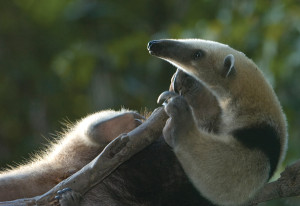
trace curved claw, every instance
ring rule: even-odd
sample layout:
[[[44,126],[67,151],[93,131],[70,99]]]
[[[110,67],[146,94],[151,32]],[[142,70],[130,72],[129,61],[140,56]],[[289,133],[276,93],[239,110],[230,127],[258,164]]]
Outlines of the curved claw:
[[[159,97],[158,98],[157,103],[160,104],[165,105],[167,101],[171,98],[180,95],[172,91],[166,91],[162,93],[161,93]]]
[[[62,194],[63,194],[69,191],[73,191],[72,190],[71,188],[65,188],[61,190],[59,190],[58,189],[57,194],[54,198],[54,199],[59,200],[62,198]]]

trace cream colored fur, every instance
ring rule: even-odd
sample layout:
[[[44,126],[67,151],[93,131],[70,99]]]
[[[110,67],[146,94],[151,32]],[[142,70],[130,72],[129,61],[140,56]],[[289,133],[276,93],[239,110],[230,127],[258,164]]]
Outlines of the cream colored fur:
[[[187,40],[161,40],[159,49],[154,55],[167,61],[196,78],[208,88],[216,97],[222,110],[221,123],[217,134],[210,133],[196,126],[195,120],[191,120],[184,114],[177,114],[176,103],[171,101],[166,107],[166,111],[171,117],[164,130],[165,139],[175,139],[174,150],[186,173],[199,191],[206,197],[218,205],[234,206],[244,204],[252,198],[267,181],[269,177],[270,165],[268,159],[264,153],[257,149],[252,150],[244,146],[231,135],[232,131],[252,125],[257,125],[262,122],[266,122],[274,127],[280,139],[281,150],[279,163],[283,160],[287,145],[287,138],[286,121],[279,102],[271,87],[255,64],[242,53],[233,49],[226,45],[215,42],[195,39]],[[225,57],[231,54],[234,56],[234,67],[236,71],[231,77],[225,78],[220,75],[224,62]],[[198,60],[193,60],[190,51],[201,49],[205,54],[203,58]],[[173,127],[177,128],[181,125],[189,129],[176,132]],[[184,118],[176,121],[176,118]]]

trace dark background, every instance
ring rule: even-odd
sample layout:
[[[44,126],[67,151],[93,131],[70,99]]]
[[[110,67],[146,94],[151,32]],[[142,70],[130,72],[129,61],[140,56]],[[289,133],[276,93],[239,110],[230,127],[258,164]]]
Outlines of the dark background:
[[[55,131],[62,131],[62,122],[69,121],[73,122],[92,112],[109,108],[118,109],[124,107],[140,111],[147,107],[150,111],[156,108],[156,98],[160,93],[168,88],[171,76],[175,69],[169,64],[150,56],[145,47],[149,40],[164,38],[202,38],[222,42],[244,52],[248,57],[252,58],[263,71],[275,89],[281,102],[289,123],[289,148],[284,166],[300,158],[300,95],[300,1],[266,1],[168,0],[153,1],[147,0],[98,0],[11,0],[9,1],[0,1],[0,161],[0,166],[15,165],[30,157],[30,153],[42,149],[49,139],[55,138]],[[272,201],[269,205],[300,205],[297,199]]]

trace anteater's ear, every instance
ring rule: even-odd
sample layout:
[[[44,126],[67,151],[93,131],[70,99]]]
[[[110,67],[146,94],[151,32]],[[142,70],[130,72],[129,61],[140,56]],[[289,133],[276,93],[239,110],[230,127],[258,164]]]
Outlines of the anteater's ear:
[[[223,69],[222,73],[221,73],[224,78],[230,77],[230,76],[234,75],[236,71],[234,66],[235,60],[234,56],[231,54],[230,54],[226,56],[224,60]]]

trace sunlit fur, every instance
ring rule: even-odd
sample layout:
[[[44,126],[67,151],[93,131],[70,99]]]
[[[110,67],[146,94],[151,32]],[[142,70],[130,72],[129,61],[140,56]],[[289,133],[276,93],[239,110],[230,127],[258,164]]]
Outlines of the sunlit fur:
[[[173,145],[176,155],[190,179],[202,195],[218,205],[241,205],[250,200],[268,180],[273,173],[272,166],[277,166],[284,158],[287,142],[287,136],[286,121],[279,102],[273,90],[255,64],[242,53],[226,45],[211,41],[192,39],[188,40],[159,40],[149,49],[150,53],[171,63],[194,77],[206,86],[216,97],[222,110],[218,134],[211,133],[197,127],[194,120],[187,121],[188,114],[187,110],[181,110],[186,114],[177,114],[177,108],[183,105],[180,99],[172,101],[166,106],[166,110],[172,119],[166,126],[164,135],[168,138],[177,139]],[[230,54],[234,55],[234,74],[225,77],[221,75],[224,69],[224,58]],[[192,59],[193,52],[199,49],[203,50],[205,54],[201,59]],[[171,127],[182,127],[184,132],[174,132]],[[279,158],[272,158],[273,153],[278,153]],[[175,119],[181,117],[182,121]],[[245,131],[250,131],[250,136]],[[276,150],[277,141],[279,146]]]
[[[78,122],[74,125],[70,125],[68,129],[62,134],[60,138],[49,146],[45,151],[41,152],[27,164],[12,169],[4,170],[0,173],[0,201],[12,200],[20,198],[36,196],[42,194],[50,189],[64,179],[80,169],[98,155],[109,142],[120,134],[128,132],[137,126],[135,120],[135,119],[130,111],[124,109],[120,111],[107,110],[90,115]],[[108,120],[123,115],[123,116],[112,121],[108,121]],[[95,131],[100,132],[97,134],[90,134],[91,131]],[[99,125],[103,126],[99,129],[96,128]],[[96,130],[91,130],[91,127],[95,127]],[[114,126],[114,129],[110,128],[110,126]],[[108,125],[112,122],[113,125]]]

